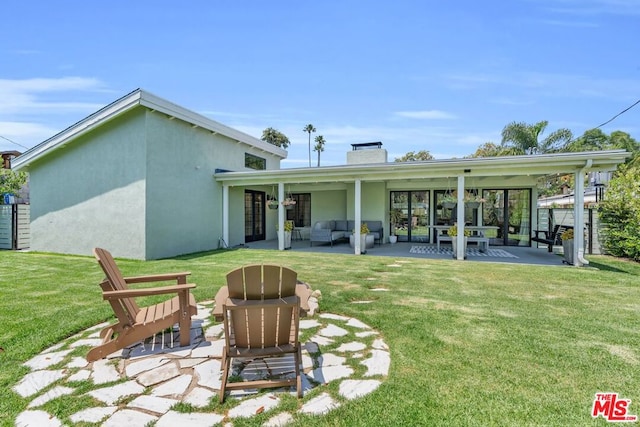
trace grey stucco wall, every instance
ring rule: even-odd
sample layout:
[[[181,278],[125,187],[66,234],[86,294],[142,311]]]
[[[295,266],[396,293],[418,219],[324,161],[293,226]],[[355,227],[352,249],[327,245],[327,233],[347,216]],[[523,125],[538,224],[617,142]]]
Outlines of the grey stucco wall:
[[[97,246],[108,248],[115,256],[131,258],[143,258],[145,253],[145,176],[146,172],[145,153],[144,115],[141,110],[115,119],[88,135],[82,136],[78,140],[32,164],[30,170],[31,212],[31,250],[90,255],[93,248]]]

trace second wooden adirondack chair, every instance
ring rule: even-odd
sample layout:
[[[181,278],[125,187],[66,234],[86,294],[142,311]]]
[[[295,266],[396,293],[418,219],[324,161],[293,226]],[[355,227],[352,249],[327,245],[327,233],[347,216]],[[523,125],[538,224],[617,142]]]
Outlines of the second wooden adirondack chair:
[[[224,402],[225,390],[256,388],[266,388],[288,386],[296,386],[298,397],[302,397],[302,390],[300,369],[301,361],[301,348],[298,340],[300,307],[300,298],[295,294],[297,275],[294,271],[284,267],[273,265],[251,265],[230,272],[227,276],[227,283],[229,295],[223,305],[223,316],[225,336],[222,364],[223,369],[221,390],[219,394],[220,402]],[[281,356],[293,354],[293,377],[286,375],[282,377],[229,383],[228,378],[232,358],[264,358]]]

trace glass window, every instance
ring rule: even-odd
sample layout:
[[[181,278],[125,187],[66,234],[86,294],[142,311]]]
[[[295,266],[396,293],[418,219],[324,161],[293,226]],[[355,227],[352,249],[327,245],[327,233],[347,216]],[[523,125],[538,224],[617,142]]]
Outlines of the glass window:
[[[257,170],[265,170],[266,168],[266,160],[263,158],[247,153],[245,153],[245,167],[246,167]]]
[[[290,195],[296,202],[291,208],[286,210],[286,219],[294,221],[294,225],[297,227],[311,227],[311,193],[295,193]]]

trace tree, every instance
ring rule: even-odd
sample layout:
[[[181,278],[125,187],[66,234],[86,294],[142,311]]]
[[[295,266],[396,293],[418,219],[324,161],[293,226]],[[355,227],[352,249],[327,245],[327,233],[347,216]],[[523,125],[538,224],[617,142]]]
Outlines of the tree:
[[[0,197],[4,194],[9,194],[16,195],[24,185],[27,179],[27,174],[24,172],[16,172],[12,170],[8,169],[0,168]]]
[[[565,147],[572,137],[572,133],[569,129],[563,128],[556,130],[540,141],[539,139],[548,125],[548,121],[542,121],[532,125],[521,122],[514,122],[510,123],[503,128],[502,135],[502,146],[505,150],[505,154],[518,155],[525,155],[549,153],[560,151]]]
[[[318,157],[317,166],[320,167],[320,153],[324,151],[324,146],[326,141],[325,141],[323,135],[319,135],[315,137],[316,146],[315,144],[314,149],[318,154]]]
[[[417,152],[410,151],[401,157],[395,158],[395,162],[421,161],[428,160],[433,160],[434,158],[427,150],[422,150]]]
[[[588,151],[594,151],[606,149],[609,144],[609,137],[600,129],[590,129],[585,131],[583,135],[568,143],[565,147],[567,151],[575,152]]]
[[[262,134],[262,140],[269,143],[285,149],[290,145],[290,141],[284,134],[273,128],[269,127],[264,130]]]
[[[599,204],[600,221],[603,225],[602,231],[604,248],[609,254],[620,257],[627,257],[640,262],[640,197],[640,167],[636,165],[624,165],[619,169],[614,178],[610,181],[603,200]]]
[[[309,167],[311,167],[311,147],[310,143],[311,139],[310,135],[312,132],[316,132],[316,128],[311,124],[309,124],[303,128],[303,131],[308,133],[309,136],[308,141]]]
[[[491,142],[486,142],[477,149],[475,153],[469,156],[473,158],[484,157],[495,157],[499,156],[503,154],[503,149],[499,146]]]

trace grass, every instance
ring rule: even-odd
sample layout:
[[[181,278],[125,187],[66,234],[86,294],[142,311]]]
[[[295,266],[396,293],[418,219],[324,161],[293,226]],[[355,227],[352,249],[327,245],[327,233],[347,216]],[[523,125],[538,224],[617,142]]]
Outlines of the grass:
[[[199,254],[158,261],[117,261],[126,275],[190,270],[197,300],[212,299],[229,270],[248,263],[279,263],[295,269],[303,280],[322,291],[321,311],[356,317],[381,332],[391,351],[391,371],[380,388],[368,396],[346,403],[322,417],[297,416],[295,425],[313,426],[372,425],[481,425],[607,425],[603,418],[591,419],[590,412],[595,392],[611,391],[631,400],[630,414],[640,414],[640,305],[639,264],[607,257],[590,257],[591,267],[582,269],[540,266],[376,257],[244,249]],[[10,425],[29,402],[9,390],[29,371],[21,364],[62,339],[112,317],[109,305],[101,299],[98,283],[102,276],[94,258],[0,251],[0,345],[5,351],[0,353],[0,424]],[[65,422],[66,405],[50,405],[46,408]],[[234,426],[252,425],[269,418],[264,414],[254,420],[234,421]],[[383,287],[390,292],[375,292],[371,289]],[[374,301],[369,304],[352,304],[364,300]]]

